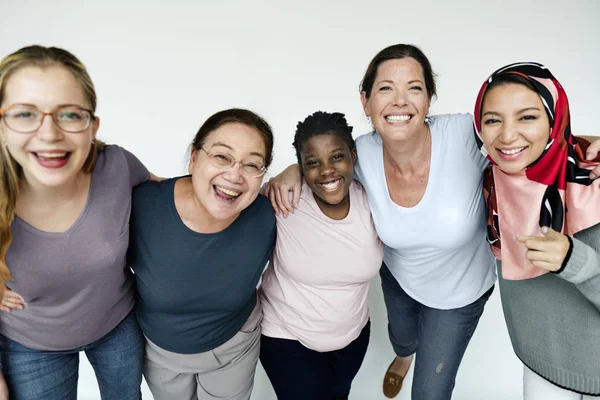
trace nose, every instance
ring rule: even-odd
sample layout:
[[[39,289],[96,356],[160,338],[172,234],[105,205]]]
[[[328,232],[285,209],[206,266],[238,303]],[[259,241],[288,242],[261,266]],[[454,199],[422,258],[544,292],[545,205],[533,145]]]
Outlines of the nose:
[[[510,121],[504,121],[500,129],[501,129],[499,137],[500,142],[506,144],[510,144],[514,142],[517,138],[519,134],[517,125]]]
[[[241,172],[242,164],[241,162],[237,161],[236,161],[233,166],[232,166],[225,171],[224,176],[226,179],[233,183],[240,183],[242,182],[244,178]]]
[[[324,161],[326,162],[321,163],[320,169],[320,173],[322,176],[326,176],[332,174],[335,170],[333,164],[328,161]]]
[[[405,105],[407,103],[406,98],[407,98],[407,94],[405,90],[398,89],[400,90],[396,90],[395,94],[394,99],[395,104],[401,106]]]
[[[61,140],[63,136],[63,132],[55,125],[51,115],[43,115],[42,118],[41,124],[37,131],[37,135],[40,140],[48,142],[52,142],[56,141]]]

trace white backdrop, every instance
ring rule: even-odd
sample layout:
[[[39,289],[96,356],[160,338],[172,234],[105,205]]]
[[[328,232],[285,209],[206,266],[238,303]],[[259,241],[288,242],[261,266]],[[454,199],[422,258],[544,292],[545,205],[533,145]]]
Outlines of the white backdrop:
[[[101,121],[99,138],[131,149],[156,175],[171,176],[185,173],[186,149],[201,123],[212,113],[230,107],[246,107],[263,115],[273,126],[275,134],[275,157],[270,173],[274,175],[295,159],[291,142],[296,122],[316,110],[345,112],[358,135],[370,129],[360,107],[358,84],[370,60],[381,48],[394,43],[416,43],[426,53],[439,77],[439,99],[433,103],[432,113],[471,112],[480,83],[496,68],[513,61],[537,61],[546,64],[563,84],[570,97],[573,132],[600,135],[597,123],[600,62],[600,2],[596,0],[562,0],[362,1],[348,0],[232,1],[81,0],[19,1],[0,0],[0,53],[2,57],[24,45],[35,44],[62,46],[77,55],[87,66],[97,88]],[[504,324],[497,291],[493,294],[459,371],[454,399],[508,400],[521,398],[521,366],[512,351]],[[373,281],[370,301],[373,329],[367,357],[353,385],[351,400],[385,399],[381,392],[382,377],[393,355],[386,332],[386,314],[378,279]],[[100,399],[94,376],[88,362],[82,357],[79,393],[81,399]],[[267,378],[259,366],[252,400],[275,400]],[[410,399],[410,372],[404,389],[397,399]],[[152,398],[144,385],[144,398]]]

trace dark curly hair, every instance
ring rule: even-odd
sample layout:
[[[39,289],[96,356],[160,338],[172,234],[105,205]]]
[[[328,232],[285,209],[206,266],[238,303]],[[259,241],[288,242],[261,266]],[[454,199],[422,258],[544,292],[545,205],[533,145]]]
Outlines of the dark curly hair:
[[[342,139],[348,146],[351,152],[356,149],[356,145],[352,135],[353,127],[348,125],[347,121],[344,114],[339,112],[329,113],[321,111],[316,111],[297,124],[293,145],[296,151],[298,163],[302,166],[301,157],[301,150],[305,143],[312,137],[322,135],[335,135]]]

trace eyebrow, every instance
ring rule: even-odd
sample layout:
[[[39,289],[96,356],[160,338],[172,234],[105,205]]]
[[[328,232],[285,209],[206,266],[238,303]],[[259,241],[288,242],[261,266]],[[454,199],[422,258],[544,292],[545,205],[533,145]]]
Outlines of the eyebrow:
[[[309,154],[303,153],[303,157],[306,158],[316,157],[316,155],[312,153],[307,153]],[[338,147],[330,151],[330,154],[338,151],[342,151],[346,150],[342,147]]]
[[[528,107],[517,111],[517,115],[518,114],[528,111],[541,111],[539,108],[535,107]],[[499,116],[501,115],[497,112],[493,111],[486,111],[486,112],[482,114],[482,116],[489,115],[495,115]]]
[[[234,148],[222,142],[216,142],[211,145],[211,148],[218,146],[224,147],[232,151],[234,151]],[[257,156],[263,159],[265,159],[265,155],[262,154],[257,152],[251,152],[250,155],[252,155]]]
[[[422,81],[418,79],[415,79],[408,82],[406,83],[409,84],[418,83],[423,84],[423,81]],[[378,81],[377,84],[386,83],[391,83],[391,84],[395,83],[391,80],[386,79],[384,80]]]
[[[69,107],[75,107],[88,110],[86,109],[89,109],[85,107],[78,104],[70,103],[66,103],[68,104],[60,104],[55,107],[54,108],[54,109],[58,108]],[[37,108],[41,110],[41,107],[38,106],[34,104],[28,103],[15,103],[12,105],[16,105],[25,106]]]

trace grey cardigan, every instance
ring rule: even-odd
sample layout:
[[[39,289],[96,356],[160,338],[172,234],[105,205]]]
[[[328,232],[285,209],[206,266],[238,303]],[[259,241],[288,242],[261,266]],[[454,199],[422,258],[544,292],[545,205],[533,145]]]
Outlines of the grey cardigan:
[[[501,273],[501,262],[498,262],[498,273],[503,310],[509,333],[515,353],[527,367],[556,385],[579,393],[591,395],[600,395],[600,223],[586,230],[576,233],[573,239],[572,253],[563,271],[559,274],[549,273],[536,278],[518,281],[504,280]]]

